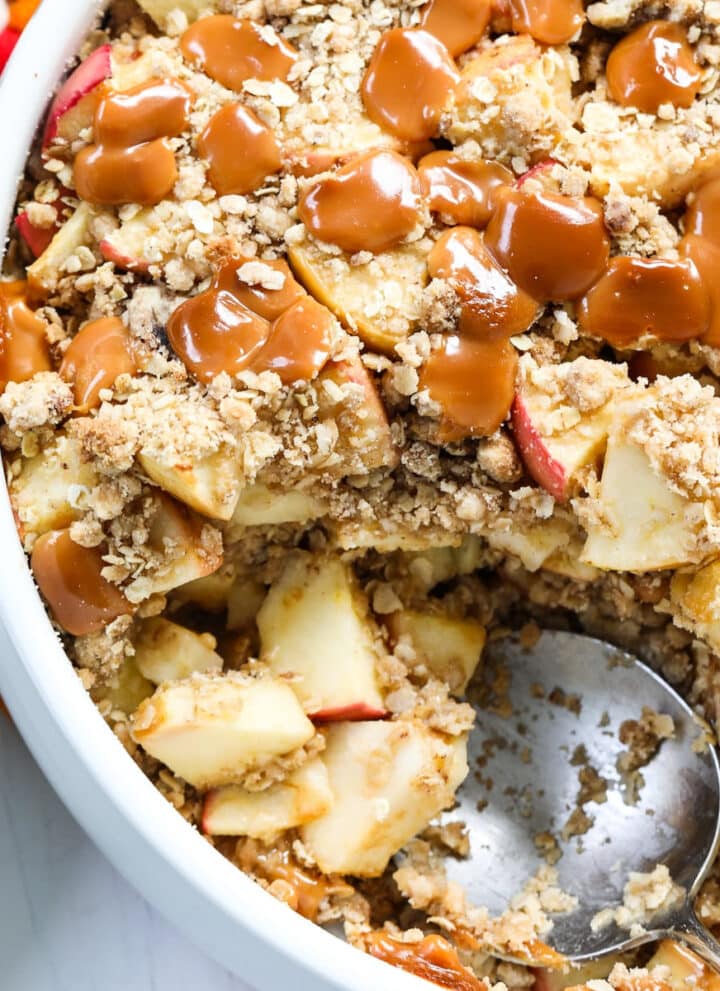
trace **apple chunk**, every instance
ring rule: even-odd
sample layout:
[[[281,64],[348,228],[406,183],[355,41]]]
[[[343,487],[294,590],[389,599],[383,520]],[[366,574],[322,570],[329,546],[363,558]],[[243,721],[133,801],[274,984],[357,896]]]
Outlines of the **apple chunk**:
[[[48,115],[42,143],[43,151],[59,139],[66,141],[73,140],[82,129],[91,125],[103,85],[112,76],[111,44],[106,44],[99,47],[76,68],[62,85],[51,105]]]
[[[78,248],[90,242],[90,225],[94,215],[93,211],[89,204],[83,202],[72,215],[59,229],[43,252],[27,270],[28,283],[31,294],[42,299],[56,288],[59,280],[65,271],[65,264]]]
[[[333,726],[327,731],[327,748],[323,755],[334,800],[331,811],[302,828],[301,837],[323,872],[369,877],[380,876],[394,854],[441,811],[453,804],[455,792],[467,774],[466,736],[449,742],[417,720],[395,722],[371,722],[345,723]]]
[[[283,781],[262,792],[251,792],[238,786],[229,786],[212,790],[205,798],[202,815],[202,831],[208,835],[247,836],[261,839],[270,838],[280,832],[303,825],[328,812],[332,806],[333,797],[329,784],[327,771],[322,760],[315,758],[294,771]]]
[[[278,525],[286,523],[305,523],[323,516],[325,509],[321,501],[311,494],[298,489],[282,491],[271,489],[259,482],[244,488],[241,492],[232,517],[232,524],[244,527]]]
[[[688,948],[672,940],[663,940],[646,966],[649,972],[658,967],[668,968],[670,974],[663,980],[675,991],[687,991],[691,988],[701,991],[718,991],[720,987],[720,976],[709,967],[698,955]]]
[[[210,645],[215,639],[208,635],[202,636],[185,627],[160,617],[154,617],[142,621],[135,643],[135,662],[141,674],[147,679],[157,684],[168,681],[181,680],[196,672],[203,673],[220,672],[223,666],[223,660]]]
[[[221,675],[195,675],[183,681],[166,683],[157,689],[153,696],[142,703],[132,717],[131,726],[133,738],[150,754],[195,787],[203,789],[239,782],[246,771],[274,758],[283,756],[308,742],[315,732],[289,686],[272,678],[251,678],[235,673]]]
[[[375,643],[376,631],[370,620],[367,603],[348,565],[338,558],[319,556],[299,552],[290,559],[280,577],[272,586],[257,616],[261,645],[261,655],[274,675],[288,680],[306,710],[316,719],[323,720],[380,718],[386,713],[377,674],[378,652]]]
[[[206,516],[225,521],[231,519],[240,493],[240,480],[241,464],[236,450],[228,446],[210,455],[187,462],[179,461],[170,454],[160,453],[154,443],[152,454],[145,448],[138,455],[138,462],[149,478],[167,492],[196,511]]]
[[[329,308],[347,328],[356,332],[367,345],[376,350],[392,353],[396,344],[406,339],[416,328],[420,319],[422,292],[428,280],[426,249],[417,245],[406,245],[378,254],[362,265],[351,265],[349,257],[329,254],[311,240],[289,248],[289,260],[297,278],[314,297]]]
[[[486,631],[483,625],[473,619],[459,619],[440,614],[406,610],[402,610],[390,615],[387,620],[388,629],[395,640],[402,636],[408,636],[420,660],[424,662],[434,676],[445,682],[454,694],[463,694],[480,661],[486,638]]]
[[[113,709],[119,710],[129,716],[133,713],[144,700],[152,695],[156,686],[142,675],[132,657],[125,658],[117,672],[112,676],[107,685],[103,686],[94,696],[95,701],[108,700]]]
[[[168,14],[175,10],[181,11],[189,21],[195,20],[203,10],[207,10],[212,5],[206,0],[138,0],[140,8],[151,17],[158,26],[164,28]]]
[[[644,572],[677,567],[696,561],[699,557],[697,534],[702,522],[702,507],[692,503],[671,489],[667,480],[656,472],[644,450],[625,441],[620,428],[609,440],[598,494],[599,514],[595,513],[586,524],[587,538],[581,557],[583,562],[604,570]]]
[[[11,503],[23,534],[41,535],[51,530],[63,529],[82,516],[79,500],[96,486],[99,478],[93,465],[83,459],[79,441],[59,433],[50,444],[46,445],[41,453],[23,462],[19,473],[10,479],[9,488]]]
[[[713,560],[693,573],[680,572],[673,576],[671,587],[671,601],[678,615],[677,620],[679,624],[691,630],[708,642],[713,650],[720,653],[720,560]]]

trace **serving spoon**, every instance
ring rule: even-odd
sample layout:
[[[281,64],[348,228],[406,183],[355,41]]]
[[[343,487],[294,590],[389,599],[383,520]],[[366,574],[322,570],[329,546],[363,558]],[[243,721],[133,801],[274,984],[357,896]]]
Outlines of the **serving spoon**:
[[[470,859],[447,860],[448,876],[461,883],[472,901],[500,914],[545,861],[535,841],[542,833],[547,844],[557,841],[560,857],[555,864],[561,889],[577,898],[575,909],[553,916],[554,925],[546,939],[554,949],[576,963],[631,950],[651,941],[669,937],[685,943],[720,971],[720,945],[696,918],[692,904],[717,852],[720,841],[720,767],[715,747],[707,743],[707,729],[688,705],[665,681],[634,657],[596,639],[568,632],[544,631],[530,647],[517,635],[495,641],[486,648],[484,667],[468,693],[479,714],[469,745],[470,774],[457,796],[459,804],[444,820],[464,820],[470,833]],[[631,933],[614,922],[594,930],[591,922],[602,909],[620,907],[630,872],[648,872],[663,863],[682,892],[671,908],[643,923],[644,931]],[[617,735],[623,721],[640,719],[643,705],[672,717],[675,733],[639,771],[644,781],[637,791],[616,763],[626,748]],[[582,808],[591,821],[585,833],[562,839],[563,828],[577,804],[581,766],[592,766],[607,783],[605,802],[587,801]]]

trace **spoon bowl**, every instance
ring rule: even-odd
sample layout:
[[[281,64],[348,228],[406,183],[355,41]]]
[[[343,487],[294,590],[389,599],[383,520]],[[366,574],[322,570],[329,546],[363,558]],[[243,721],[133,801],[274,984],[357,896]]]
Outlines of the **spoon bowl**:
[[[471,687],[469,699],[478,710],[477,725],[469,745],[470,776],[458,795],[459,805],[445,820],[462,818],[470,829],[471,858],[448,863],[448,875],[462,884],[472,900],[499,914],[547,860],[554,861],[560,887],[578,900],[574,910],[556,915],[547,942],[575,963],[623,951],[655,938],[673,935],[696,947],[715,967],[720,966],[720,948],[692,915],[693,900],[717,852],[720,839],[720,766],[715,748],[707,743],[706,727],[687,704],[669,685],[639,660],[599,640],[572,633],[545,630],[531,646],[515,636],[495,641],[486,649],[484,669]],[[632,872],[650,873],[659,864],[664,864],[684,894],[639,929],[621,928],[614,922],[592,926],[599,912],[623,905],[623,890]],[[620,759],[629,750],[619,737],[621,725],[641,718],[643,706],[672,718],[672,735],[642,767],[627,773]]]

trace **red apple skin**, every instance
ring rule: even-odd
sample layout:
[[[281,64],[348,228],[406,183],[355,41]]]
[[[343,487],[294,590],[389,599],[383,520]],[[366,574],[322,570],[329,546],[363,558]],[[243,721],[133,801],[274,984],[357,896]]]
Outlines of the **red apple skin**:
[[[41,228],[33,225],[29,219],[27,212],[23,211],[15,218],[15,224],[20,234],[35,258],[39,257],[48,247],[59,227],[60,226],[56,224],[49,228]]]
[[[521,395],[517,394],[514,400],[511,413],[513,432],[523,460],[528,472],[534,480],[558,501],[563,502],[568,498],[569,481],[563,465],[550,454],[542,436],[535,427]]]
[[[552,167],[558,163],[556,159],[549,158],[536,164],[518,178],[515,185],[518,189],[522,187],[527,180],[534,178],[540,180],[543,178],[543,173],[549,172]]]
[[[214,803],[214,799],[217,789],[212,789],[204,795],[201,817],[201,830],[204,835],[210,835],[210,821]]]
[[[49,111],[42,143],[43,149],[47,148],[57,135],[61,118],[71,110],[86,96],[112,76],[111,47],[108,43],[98,48],[74,70],[62,86],[54,99]]]
[[[363,702],[358,702],[335,708],[327,708],[308,714],[313,723],[325,723],[345,721],[367,721],[384,719],[388,715],[387,711],[372,707]]]
[[[136,259],[124,254],[118,249],[107,239],[103,239],[99,244],[99,250],[105,260],[112,262],[118,267],[124,270],[139,273],[147,273],[150,266],[149,262]]]

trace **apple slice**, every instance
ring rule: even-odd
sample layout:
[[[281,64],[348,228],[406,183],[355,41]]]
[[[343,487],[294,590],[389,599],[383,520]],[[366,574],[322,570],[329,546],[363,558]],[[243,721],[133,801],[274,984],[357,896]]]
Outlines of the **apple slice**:
[[[166,19],[170,12],[178,10],[184,14],[189,21],[194,21],[202,11],[209,9],[213,5],[207,0],[137,0],[140,8],[151,17],[160,28],[165,28]]]
[[[479,664],[486,639],[486,628],[476,620],[454,618],[443,614],[406,610],[401,610],[387,617],[386,624],[395,642],[402,636],[408,636],[420,661],[425,663],[431,674],[447,684],[453,694],[462,695]]]
[[[598,495],[600,515],[596,514],[586,523],[587,539],[580,560],[603,570],[643,572],[678,567],[697,561],[699,557],[697,534],[702,524],[702,506],[693,504],[671,489],[666,479],[656,473],[645,450],[625,441],[621,422],[609,438]]]
[[[305,824],[327,813],[332,807],[333,795],[330,789],[327,771],[322,759],[316,758],[307,762],[281,782],[262,792],[251,792],[238,786],[228,786],[210,791],[205,798],[202,815],[202,829],[205,834],[227,836],[248,836],[260,839],[270,839],[279,833]]]
[[[32,294],[42,299],[56,289],[67,261],[80,246],[88,244],[90,240],[90,225],[94,215],[92,207],[83,201],[72,215],[59,229],[46,249],[27,270],[28,285]]]
[[[197,788],[204,789],[239,782],[246,771],[274,758],[283,756],[307,743],[314,734],[314,727],[304,714],[291,688],[282,682],[271,678],[252,678],[234,672],[223,675],[195,675],[183,681],[166,683],[138,707],[131,720],[132,737],[147,752]]]
[[[422,292],[428,280],[426,248],[418,244],[403,245],[376,255],[365,264],[351,265],[348,255],[330,254],[307,238],[302,244],[290,246],[288,257],[297,278],[314,297],[329,308],[347,328],[357,333],[370,348],[390,353],[416,329],[420,320]]]
[[[318,378],[318,403],[321,417],[333,418],[338,423],[340,434],[333,455],[337,460],[336,465],[324,465],[323,470],[336,471],[344,476],[367,473],[379,468],[395,466],[399,460],[399,453],[393,439],[386,412],[375,385],[358,355],[351,359],[329,363]]]
[[[228,598],[226,627],[230,631],[245,630],[254,624],[258,613],[265,599],[268,587],[249,578],[234,582]]]
[[[107,44],[99,47],[74,70],[62,85],[51,105],[48,115],[42,142],[42,148],[45,152],[55,141],[69,142],[75,139],[81,130],[92,125],[94,116],[104,84],[112,76],[112,46]]]
[[[39,257],[49,246],[60,226],[56,223],[49,227],[40,227],[30,221],[28,211],[22,211],[15,219],[15,226],[35,258]]]
[[[257,622],[261,643],[261,654],[273,675],[287,680],[306,710],[315,719],[322,720],[382,718],[386,713],[376,670],[378,657],[375,641],[377,632],[371,621],[367,603],[348,565],[338,558],[298,552],[289,559],[280,577],[272,586],[257,616]]]
[[[670,974],[664,979],[674,991],[687,991],[692,988],[696,991],[720,991],[720,975],[711,969],[698,955],[688,948],[672,940],[663,940],[645,967],[650,971],[658,967],[668,968]]]
[[[129,657],[124,659],[118,671],[113,675],[108,684],[97,692],[93,694],[96,701],[107,699],[111,704],[113,709],[119,710],[129,716],[134,712],[143,701],[151,696],[155,690],[155,685],[141,674],[133,658]]]
[[[149,240],[159,233],[163,226],[152,209],[142,209],[135,216],[124,222],[100,241],[99,250],[105,260],[113,262],[118,268],[141,274],[147,273],[152,263],[158,262],[156,258],[149,259],[145,253]]]
[[[10,500],[23,535],[39,536],[51,530],[64,529],[83,515],[78,500],[98,483],[97,472],[91,463],[83,459],[80,442],[63,434],[58,434],[38,455],[23,461],[19,474],[12,476],[9,482]]]
[[[245,488],[241,492],[231,520],[232,524],[243,527],[278,525],[288,523],[305,523],[323,517],[326,508],[317,497],[298,489],[284,491],[274,490],[260,483],[256,483]]]
[[[519,558],[526,569],[533,572],[541,568],[550,557],[566,548],[571,543],[572,533],[570,525],[562,519],[550,518],[536,523],[519,525],[508,519],[508,529],[493,528],[482,532],[491,548],[512,554]]]
[[[327,747],[322,757],[327,768],[334,801],[331,811],[301,828],[301,838],[323,872],[347,874],[363,877],[376,877],[382,874],[394,854],[441,811],[453,804],[456,790],[467,775],[466,735],[451,741],[430,730],[420,721],[401,720],[394,722],[370,722],[344,723],[330,727],[327,733]]]
[[[134,644],[136,665],[143,677],[156,684],[184,679],[196,672],[201,673],[221,672],[224,661],[209,644],[208,639],[214,643],[214,638],[208,635],[202,636],[187,628],[161,617],[154,617],[142,621]]]
[[[212,574],[185,584],[173,592],[173,602],[181,604],[192,604],[198,606],[204,611],[212,613],[223,612],[228,606],[229,597],[235,581],[235,574],[232,566],[227,566]]]
[[[713,650],[720,653],[720,597],[718,593],[720,586],[720,560],[714,560],[692,573],[680,572],[673,576],[671,587],[671,601],[676,611],[677,622],[708,642]]]
[[[192,462],[177,462],[168,451],[167,456],[153,443],[153,455],[144,447],[136,458],[147,476],[165,491],[203,515],[225,521],[231,519],[240,493],[240,478],[241,466],[237,450],[228,446],[217,452]]]

